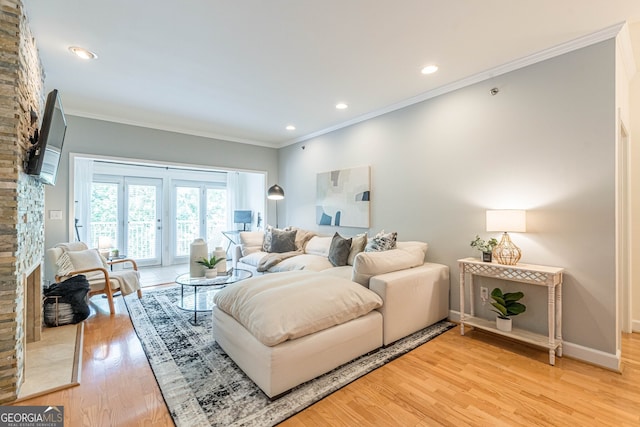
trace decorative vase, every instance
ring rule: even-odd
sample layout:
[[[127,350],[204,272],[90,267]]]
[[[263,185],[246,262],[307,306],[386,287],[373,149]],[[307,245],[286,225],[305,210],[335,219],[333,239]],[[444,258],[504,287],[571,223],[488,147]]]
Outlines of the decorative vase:
[[[512,331],[512,320],[511,318],[503,319],[505,318],[496,317],[496,325],[497,329],[501,331],[508,332]]]
[[[208,252],[207,245],[204,239],[200,238],[196,238],[190,245],[190,277],[204,277],[204,266],[198,263],[197,261],[208,257]]]
[[[221,246],[215,248],[215,250],[214,254],[217,260],[218,259],[222,259],[216,266],[218,274],[222,275],[226,273],[227,268],[226,267],[226,252]]]
[[[217,268],[213,267],[215,268],[206,268],[205,271],[205,277],[208,278],[213,278],[217,277],[218,273],[218,272]]]
[[[482,252],[482,261],[485,262],[492,262],[492,252]]]

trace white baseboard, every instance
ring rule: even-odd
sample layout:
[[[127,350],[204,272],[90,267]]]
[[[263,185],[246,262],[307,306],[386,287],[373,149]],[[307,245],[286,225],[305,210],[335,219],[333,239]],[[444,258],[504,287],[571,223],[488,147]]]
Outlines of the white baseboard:
[[[619,351],[615,354],[608,353],[565,341],[563,341],[563,355],[588,363],[616,371],[620,371],[621,355]],[[460,322],[460,315],[459,311],[449,310],[449,320],[455,322]],[[640,330],[640,322],[633,321],[633,331]]]
[[[640,332],[640,320],[632,320],[632,332]]]
[[[602,351],[586,347],[564,341],[563,344],[563,355],[608,369],[618,372],[620,372],[621,364],[621,355],[619,350],[615,354],[607,353]]]

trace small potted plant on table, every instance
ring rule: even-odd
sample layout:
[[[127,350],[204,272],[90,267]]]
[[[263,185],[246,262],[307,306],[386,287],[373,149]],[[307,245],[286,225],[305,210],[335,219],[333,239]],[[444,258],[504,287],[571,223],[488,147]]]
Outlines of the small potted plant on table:
[[[217,270],[216,265],[226,259],[222,257],[217,257],[213,254],[210,259],[205,258],[195,261],[199,264],[203,265],[205,268],[205,277],[210,278],[216,277],[218,273]]]
[[[494,247],[498,245],[498,241],[494,238],[490,238],[487,242],[479,237],[479,235],[476,235],[475,239],[471,242],[470,246],[475,248],[482,252],[482,262],[492,262],[492,252]]]
[[[518,301],[524,297],[523,292],[507,293],[503,293],[499,288],[495,288],[491,293],[491,297],[494,301],[490,304],[495,308],[491,310],[498,314],[496,321],[496,326],[498,330],[508,332],[512,330],[512,321],[511,317],[522,313],[526,311],[526,306],[518,302]]]

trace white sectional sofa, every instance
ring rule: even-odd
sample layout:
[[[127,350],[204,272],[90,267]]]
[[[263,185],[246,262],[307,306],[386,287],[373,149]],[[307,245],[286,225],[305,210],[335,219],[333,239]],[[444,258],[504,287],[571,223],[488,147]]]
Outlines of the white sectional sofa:
[[[313,237],[299,254],[290,257],[268,270],[272,274],[260,275],[227,287],[216,294],[213,315],[213,334],[216,341],[235,362],[269,397],[277,396],[304,382],[314,378],[381,346],[386,345],[446,318],[449,310],[449,268],[444,265],[425,262],[427,244],[420,242],[398,242],[397,248],[382,252],[359,252],[353,258],[353,265],[334,267],[320,249],[327,241]],[[237,268],[255,269],[255,261],[245,257],[262,251],[255,251],[235,259]]]

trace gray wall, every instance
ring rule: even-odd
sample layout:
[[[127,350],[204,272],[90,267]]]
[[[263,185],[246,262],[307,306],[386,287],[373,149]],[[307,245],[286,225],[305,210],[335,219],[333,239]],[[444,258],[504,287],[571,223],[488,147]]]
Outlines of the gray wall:
[[[275,149],[236,143],[109,122],[67,115],[68,125],[56,186],[47,186],[45,194],[45,247],[49,248],[57,243],[69,240],[69,152],[77,153],[159,161],[204,166],[223,167],[229,169],[267,171],[267,186],[276,183],[278,175],[278,155]],[[63,220],[49,220],[49,210],[62,210]],[[273,212],[274,208],[270,206],[268,211]]]
[[[511,233],[512,240],[524,251],[521,262],[566,267],[563,294],[563,336],[567,342],[615,355],[615,241],[614,228],[615,142],[614,39],[545,61],[284,149],[280,149],[280,182],[286,193],[283,208],[286,223],[330,233],[334,229],[315,226],[315,182],[317,173],[364,165],[371,165],[371,234],[381,229],[398,231],[400,240],[422,240],[429,243],[428,260],[448,265],[451,270],[451,310],[459,310],[459,287],[457,259],[479,254],[468,246],[475,235],[490,236],[485,230],[485,209],[514,208],[528,210],[528,233]],[[528,285],[510,285],[485,278],[484,283],[524,291],[528,312],[513,319],[515,324],[546,334],[547,304],[546,289]],[[363,230],[340,228],[341,234],[350,235]],[[477,308],[488,318],[491,313],[476,300]],[[501,90],[495,97],[488,93],[493,86]]]

